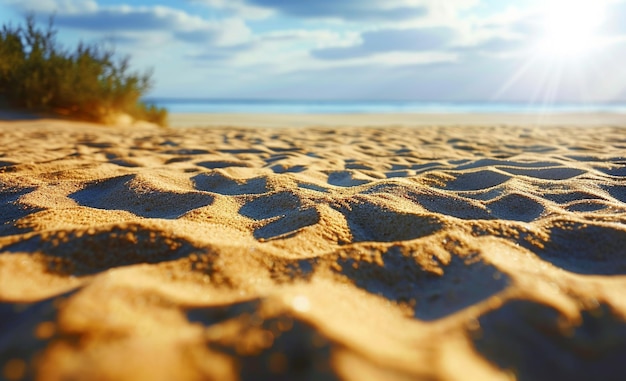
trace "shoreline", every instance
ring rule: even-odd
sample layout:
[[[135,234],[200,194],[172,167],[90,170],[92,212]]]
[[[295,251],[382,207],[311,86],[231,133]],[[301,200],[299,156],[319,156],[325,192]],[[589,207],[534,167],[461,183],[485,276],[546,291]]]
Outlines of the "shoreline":
[[[428,127],[461,126],[501,126],[524,127],[559,126],[588,127],[601,126],[626,126],[626,114],[608,112],[548,113],[542,114],[530,113],[443,113],[366,113],[350,114],[260,113],[169,113],[169,127],[177,128],[196,127],[272,127],[282,128],[323,127]],[[150,124],[142,121],[135,121],[134,124],[128,123],[99,124],[87,121],[65,119],[59,116],[43,115],[28,112],[0,109],[0,123],[41,124],[47,123],[56,124],[64,123],[101,125],[107,127],[135,127]]]
[[[499,125],[533,127],[544,126],[576,126],[580,127],[599,126],[626,126],[626,114],[612,113],[551,113],[543,114],[475,113],[424,113],[414,114],[410,113],[378,114],[295,114],[199,113],[174,113],[169,115],[169,127],[223,127],[227,126],[240,127],[344,127],[364,126],[371,127],[398,126],[408,127],[445,126],[488,126]]]

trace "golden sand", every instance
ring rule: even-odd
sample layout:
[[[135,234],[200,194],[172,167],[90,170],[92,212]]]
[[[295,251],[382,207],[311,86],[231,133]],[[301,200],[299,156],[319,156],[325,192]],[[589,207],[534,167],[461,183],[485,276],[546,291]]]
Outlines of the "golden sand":
[[[299,128],[231,127],[233,120],[205,120],[224,127],[159,129],[147,126],[116,128],[49,120],[0,122],[0,380],[227,380],[234,379],[455,380],[626,379],[626,127],[604,126],[514,124],[521,120],[479,126],[458,116],[441,128],[405,119],[382,124],[384,116],[351,118],[353,126],[287,115],[284,122]],[[258,124],[283,125],[269,119]]]

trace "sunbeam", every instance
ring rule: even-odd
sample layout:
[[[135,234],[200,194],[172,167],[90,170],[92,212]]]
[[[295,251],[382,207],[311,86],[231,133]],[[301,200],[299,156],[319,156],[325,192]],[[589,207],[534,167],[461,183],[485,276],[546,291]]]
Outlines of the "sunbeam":
[[[541,16],[542,20],[542,34],[536,46],[537,53],[543,56],[567,59],[584,56],[592,52],[598,44],[598,31],[606,16],[606,5],[603,1],[593,0],[552,0],[545,6]]]

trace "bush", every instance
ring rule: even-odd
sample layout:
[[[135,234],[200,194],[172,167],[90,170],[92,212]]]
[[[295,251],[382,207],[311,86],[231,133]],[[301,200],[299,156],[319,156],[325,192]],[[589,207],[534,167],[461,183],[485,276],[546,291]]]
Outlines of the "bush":
[[[56,42],[56,33],[52,17],[46,29],[39,29],[35,24],[34,17],[31,15],[26,17],[26,25],[14,27],[10,25],[3,25],[0,35],[0,98],[11,107],[49,113],[98,122],[105,122],[115,115],[127,114],[136,119],[145,120],[162,125],[166,125],[167,113],[165,109],[143,103],[140,98],[152,87],[151,72],[141,73],[129,73],[129,57],[115,59],[113,50],[105,48],[100,45],[88,45],[81,43],[72,51],[66,50]]]

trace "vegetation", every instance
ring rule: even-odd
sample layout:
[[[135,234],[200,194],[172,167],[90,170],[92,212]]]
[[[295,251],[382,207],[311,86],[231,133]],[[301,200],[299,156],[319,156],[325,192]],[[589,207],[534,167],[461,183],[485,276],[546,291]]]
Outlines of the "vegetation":
[[[141,102],[141,98],[152,86],[151,72],[141,73],[129,72],[129,56],[117,60],[114,56],[114,51],[97,44],[91,45],[80,43],[73,51],[65,49],[56,42],[57,31],[53,28],[52,17],[46,29],[37,28],[33,15],[27,17],[25,25],[16,27],[4,25],[0,31],[0,101],[11,107],[39,112],[52,113],[68,117],[106,123],[114,115],[127,114],[135,119],[144,120],[162,125],[166,124],[167,110]]]

